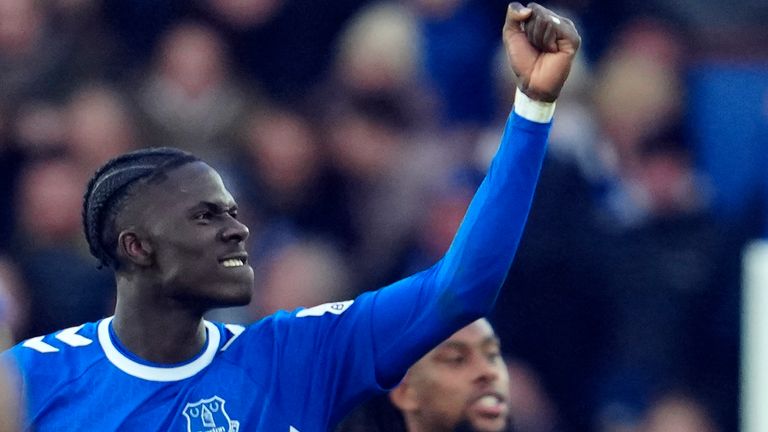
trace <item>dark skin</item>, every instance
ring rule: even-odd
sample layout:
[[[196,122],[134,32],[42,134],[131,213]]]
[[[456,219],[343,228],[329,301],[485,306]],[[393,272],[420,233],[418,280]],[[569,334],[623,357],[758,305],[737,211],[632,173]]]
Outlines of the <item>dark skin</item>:
[[[503,31],[503,40],[510,64],[514,74],[517,87],[531,99],[547,102],[552,102],[557,99],[570,70],[572,62],[581,43],[581,39],[572,21],[553,12],[536,3],[530,3],[524,8],[521,3],[513,2],[509,6]]]
[[[409,432],[420,432],[455,431],[460,424],[467,430],[489,432],[500,432],[507,429],[509,410],[509,374],[500,353],[499,341],[487,320],[480,319],[461,329],[424,356],[410,368],[405,378],[390,394],[391,401],[402,412]],[[485,407],[481,401],[487,395],[499,400]]]
[[[247,264],[236,267],[225,267],[224,258],[236,256],[243,260],[248,228],[236,219],[236,203],[214,170],[201,161],[170,170],[166,179],[143,186],[128,202],[116,221],[119,233],[117,256],[121,267],[116,275],[118,295],[113,327],[122,344],[135,355],[152,362],[169,364],[182,362],[193,357],[203,349],[207,340],[202,315],[211,308],[246,304],[250,301],[254,270]],[[531,99],[548,102],[556,100],[567,77],[580,40],[572,22],[533,2],[524,7],[519,3],[510,3],[503,34],[506,51],[519,88]]]
[[[194,162],[169,171],[166,179],[140,187],[116,221],[119,227],[118,258],[122,264],[116,276],[118,297],[113,325],[120,340],[130,351],[144,359],[160,363],[177,363],[192,357],[203,348],[206,338],[202,315],[211,308],[246,304],[250,301],[254,270],[248,265],[245,250],[248,228],[238,220],[236,203],[214,170],[202,162]],[[226,258],[242,261],[246,259],[245,266],[225,267]]]

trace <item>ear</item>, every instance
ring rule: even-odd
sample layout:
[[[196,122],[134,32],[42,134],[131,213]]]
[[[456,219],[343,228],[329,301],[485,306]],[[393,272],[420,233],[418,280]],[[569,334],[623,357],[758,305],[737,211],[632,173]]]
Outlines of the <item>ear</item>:
[[[129,230],[125,230],[120,232],[118,239],[118,255],[140,267],[147,267],[151,265],[153,260],[153,249],[148,239],[142,239],[136,232]]]
[[[390,391],[389,398],[395,407],[399,410],[404,413],[415,411],[418,407],[418,399],[414,387],[410,385],[410,381],[407,374],[400,384]]]

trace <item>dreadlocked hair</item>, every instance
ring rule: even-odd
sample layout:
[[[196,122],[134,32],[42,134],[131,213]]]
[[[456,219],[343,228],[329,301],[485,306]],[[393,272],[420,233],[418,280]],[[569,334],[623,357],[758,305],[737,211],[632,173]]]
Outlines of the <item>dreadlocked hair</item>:
[[[111,267],[118,270],[118,262],[116,254],[118,232],[115,223],[117,217],[132,194],[137,185],[149,183],[155,179],[163,178],[167,172],[182,165],[201,160],[195,156],[175,148],[162,147],[137,150],[119,156],[109,161],[97,171],[89,181],[84,197],[82,214],[84,230],[91,254],[99,260],[101,266]]]

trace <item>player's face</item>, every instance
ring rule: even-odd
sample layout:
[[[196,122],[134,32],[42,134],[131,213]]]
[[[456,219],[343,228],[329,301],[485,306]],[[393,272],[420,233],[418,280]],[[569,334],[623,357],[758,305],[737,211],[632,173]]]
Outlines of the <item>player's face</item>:
[[[506,430],[508,422],[509,378],[506,366],[501,356],[498,340],[487,320],[481,319],[460,330],[429,353],[412,367],[407,380],[416,399],[414,415],[422,419],[428,430],[453,430],[459,423],[466,422],[478,432],[496,432]]]
[[[249,232],[248,228],[238,220],[236,203],[225,187],[219,175],[205,163],[197,162],[183,165],[167,173],[167,178],[146,188],[146,195],[139,200],[147,204],[140,212],[148,233],[154,259],[154,266],[163,296],[205,309],[215,307],[247,304],[251,299],[254,274],[248,262],[244,244]]]

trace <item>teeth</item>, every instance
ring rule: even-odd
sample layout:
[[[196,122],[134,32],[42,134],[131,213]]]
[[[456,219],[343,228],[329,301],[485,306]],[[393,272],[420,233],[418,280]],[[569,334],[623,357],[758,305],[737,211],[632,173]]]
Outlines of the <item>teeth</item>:
[[[223,261],[222,264],[223,266],[228,268],[233,267],[239,267],[244,265],[244,264],[243,260],[234,258],[232,259],[228,259]]]
[[[494,407],[500,403],[500,401],[496,396],[492,395],[488,395],[484,396],[478,400],[479,405],[485,407]]]

